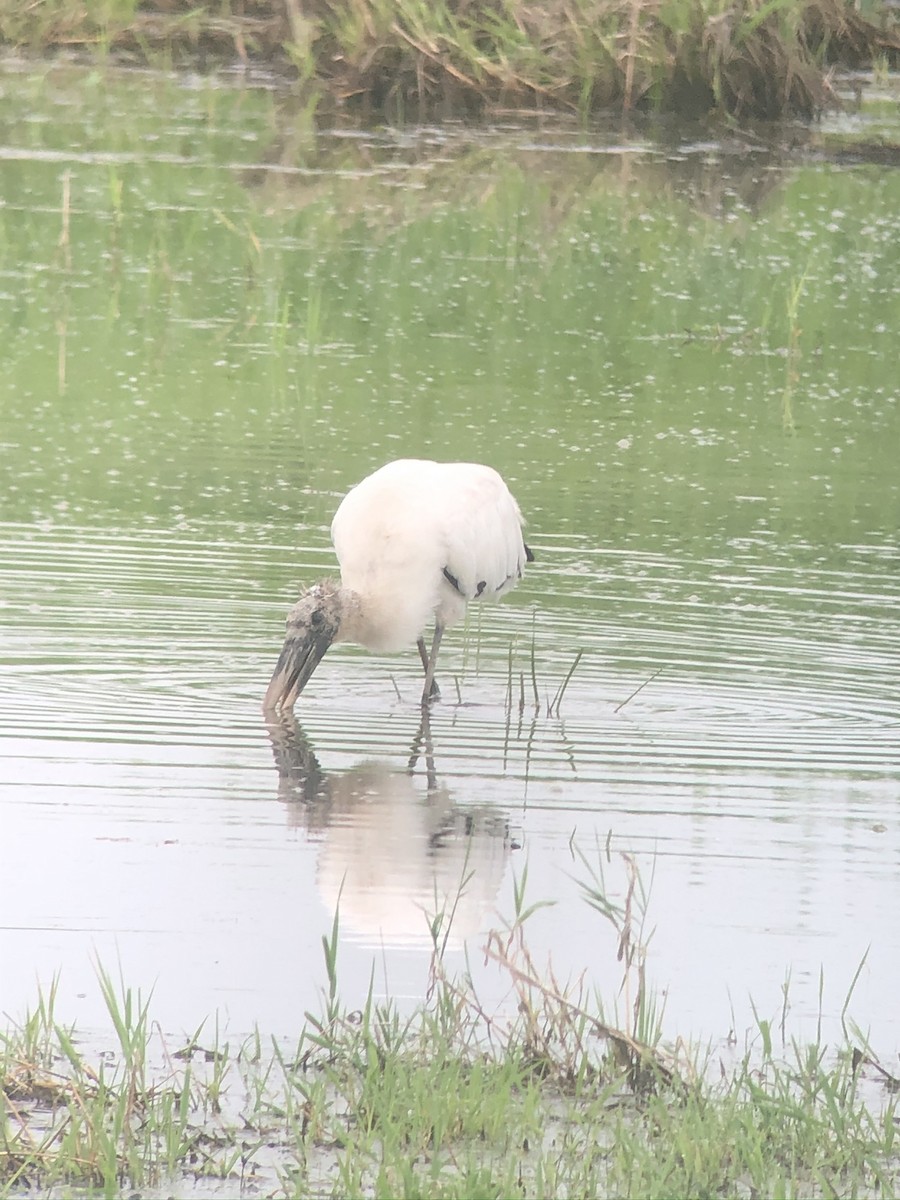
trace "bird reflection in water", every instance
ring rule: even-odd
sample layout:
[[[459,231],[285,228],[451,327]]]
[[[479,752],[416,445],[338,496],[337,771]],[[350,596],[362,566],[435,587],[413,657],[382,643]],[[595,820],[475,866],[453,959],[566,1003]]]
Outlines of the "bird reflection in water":
[[[490,806],[459,806],[437,776],[428,714],[423,712],[405,771],[384,760],[368,759],[345,771],[324,771],[303,729],[287,713],[267,723],[279,779],[278,796],[287,806],[289,824],[304,829],[312,841],[320,842],[316,880],[319,893],[330,913],[339,908],[341,927],[361,941],[375,945],[432,945],[435,918],[440,917],[439,941],[442,948],[459,949],[466,938],[480,932],[500,889],[513,843],[506,814]]]

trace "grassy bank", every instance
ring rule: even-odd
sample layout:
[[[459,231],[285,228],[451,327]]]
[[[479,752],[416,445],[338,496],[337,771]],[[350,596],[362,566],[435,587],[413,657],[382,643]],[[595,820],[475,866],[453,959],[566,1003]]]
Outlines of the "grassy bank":
[[[436,924],[429,999],[410,1015],[370,997],[360,1011],[341,1004],[337,965],[338,921],[324,947],[327,979],[321,1015],[306,1014],[297,1042],[288,1046],[256,1035],[236,1045],[225,1041],[211,1025],[173,1043],[155,1026],[149,1004],[100,970],[99,983],[115,1036],[114,1045],[86,1050],[57,1014],[54,988],[0,1037],[0,1196],[20,1196],[75,1187],[97,1196],[161,1187],[165,1195],[209,1194],[218,1180],[229,1195],[422,1197],[895,1196],[900,1182],[896,1097],[885,1088],[868,1106],[859,1095],[867,1078],[897,1086],[858,1046],[773,1049],[774,1024],[760,1019],[752,1048],[729,1058],[729,1068],[660,1046],[658,1008],[646,987],[640,880],[626,857],[628,885],[623,905],[610,905],[593,875],[584,886],[585,900],[617,929],[623,965],[620,1028],[595,1000],[538,974],[523,935],[531,911],[519,885],[515,921],[489,935],[485,951],[509,977],[508,1016],[487,1016],[467,979],[449,978],[441,968],[441,921]]]
[[[157,63],[263,62],[286,73],[316,100],[355,105],[394,116],[455,115],[524,106],[586,113],[641,108],[693,114],[716,110],[739,119],[815,114],[835,102],[829,75],[832,64],[855,67],[879,61],[894,65],[900,55],[900,33],[877,8],[867,16],[846,0],[554,0],[540,4],[495,0],[232,0],[51,0],[23,5],[7,0],[0,4],[0,41],[36,52],[76,48]]]

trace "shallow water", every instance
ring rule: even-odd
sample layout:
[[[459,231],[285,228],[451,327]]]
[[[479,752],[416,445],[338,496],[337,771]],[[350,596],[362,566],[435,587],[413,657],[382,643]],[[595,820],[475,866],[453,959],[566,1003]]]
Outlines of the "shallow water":
[[[220,88],[212,82],[16,71],[3,82],[4,223],[0,656],[0,1010],[16,1017],[58,971],[61,1014],[90,1030],[104,1027],[95,962],[147,991],[165,1029],[191,1029],[216,1010],[232,1030],[295,1031],[326,979],[321,947],[340,895],[339,987],[351,1004],[368,989],[415,1001],[428,987],[429,917],[467,880],[447,943],[446,963],[470,968],[487,1003],[507,1002],[507,984],[480,955],[485,931],[512,917],[514,880],[528,867],[527,898],[554,901],[527,922],[534,958],[615,998],[620,976],[614,932],[583,901],[584,856],[621,900],[626,876],[618,851],[634,853],[649,891],[650,977],[665,998],[668,1035],[744,1039],[758,1010],[779,1015],[789,977],[787,1032],[836,1034],[847,989],[865,958],[849,1010],[885,1056],[896,1050],[900,936],[893,903],[900,850],[900,587],[897,372],[890,342],[900,316],[900,181],[887,171],[741,152],[696,138],[534,128],[298,132],[288,101],[269,91]],[[298,585],[334,569],[327,524],[342,491],[385,459],[403,454],[489,460],[507,476],[527,516],[537,560],[512,598],[447,636],[441,659],[442,700],[421,740],[418,658],[332,649],[297,708],[298,726],[266,726],[258,708]],[[580,651],[584,651],[557,713],[547,707]]]

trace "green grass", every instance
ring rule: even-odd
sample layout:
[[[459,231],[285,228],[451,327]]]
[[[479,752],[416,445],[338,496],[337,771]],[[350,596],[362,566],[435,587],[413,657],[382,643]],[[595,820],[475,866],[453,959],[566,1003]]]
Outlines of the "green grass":
[[[35,1009],[0,1035],[0,1196],[78,1187],[87,1195],[113,1195],[154,1187],[188,1197],[195,1186],[221,1179],[234,1195],[429,1197],[895,1196],[900,1182],[896,1085],[859,1047],[791,1046],[776,1056],[769,1024],[760,1020],[757,1042],[729,1072],[712,1072],[712,1057],[665,1050],[660,1041],[661,1014],[646,987],[645,889],[632,860],[624,857],[625,901],[619,906],[608,899],[602,871],[618,864],[605,846],[597,855],[599,866],[575,850],[587,904],[617,930],[623,972],[621,1028],[604,1015],[602,1005],[537,974],[527,948],[526,922],[541,905],[527,902],[525,875],[516,882],[514,919],[487,938],[487,951],[507,971],[516,1003],[504,1014],[485,1014],[468,980],[444,974],[437,926],[430,998],[410,1014],[370,996],[361,1011],[349,1012],[339,999],[337,918],[324,948],[327,983],[321,1015],[307,1014],[295,1046],[266,1042],[259,1033],[236,1046],[201,1028],[174,1046],[152,1022],[148,1001],[98,968],[99,985],[116,1039],[115,1054],[86,1050],[56,1015],[56,985],[39,995]],[[861,1099],[861,1082],[874,1069],[886,1085],[875,1104]]]

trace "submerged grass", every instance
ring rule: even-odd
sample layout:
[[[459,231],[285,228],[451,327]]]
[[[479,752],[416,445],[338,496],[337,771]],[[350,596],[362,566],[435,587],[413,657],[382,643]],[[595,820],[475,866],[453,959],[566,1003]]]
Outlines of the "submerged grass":
[[[586,901],[616,932],[623,972],[621,1028],[604,1015],[600,1002],[536,969],[524,938],[528,921],[543,905],[526,899],[526,871],[516,883],[513,920],[488,936],[486,950],[510,979],[511,1001],[502,1014],[486,1014],[470,979],[444,972],[440,923],[435,921],[431,983],[426,1001],[410,1014],[369,994],[361,1010],[351,1011],[339,999],[338,918],[324,944],[327,984],[321,1015],[307,1014],[295,1046],[265,1042],[258,1033],[236,1047],[199,1028],[174,1049],[150,1019],[149,1003],[99,968],[100,987],[117,1041],[114,1054],[89,1053],[57,1016],[57,984],[40,994],[35,1009],[0,1036],[0,1196],[17,1196],[76,1187],[85,1195],[119,1195],[123,1189],[161,1187],[184,1196],[219,1179],[232,1195],[257,1194],[395,1197],[754,1195],[779,1196],[894,1196],[900,1181],[896,1096],[887,1091],[880,1107],[866,1106],[858,1093],[868,1060],[864,1048],[794,1045],[778,1059],[767,1027],[759,1030],[762,1045],[717,1079],[683,1051],[665,1052],[660,1043],[661,1013],[646,984],[646,893],[633,859],[612,857],[606,845],[594,863],[575,850]],[[611,901],[602,873],[623,864],[624,900]]]
[[[0,41],[33,49],[80,46],[130,55],[142,61],[264,60],[292,72],[300,86],[338,102],[356,101],[395,117],[460,114],[507,106],[563,109],[583,114],[603,109],[651,108],[696,113],[715,109],[738,118],[812,114],[836,103],[829,76],[830,65],[897,64],[900,36],[891,24],[888,7],[867,14],[845,0],[548,0],[541,4],[501,0],[329,0],[162,0],[139,4],[132,0],[55,0],[25,5],[0,1]]]

